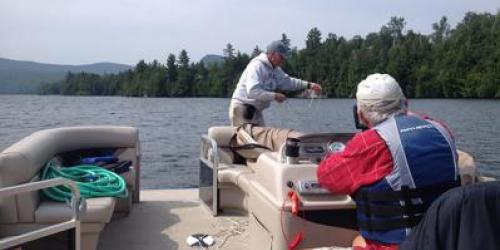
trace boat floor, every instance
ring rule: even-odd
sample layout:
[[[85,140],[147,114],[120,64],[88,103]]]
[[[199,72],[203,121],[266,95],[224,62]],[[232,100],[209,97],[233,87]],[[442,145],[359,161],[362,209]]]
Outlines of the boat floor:
[[[248,249],[248,220],[246,216],[238,215],[226,215],[215,217],[198,201],[198,189],[166,189],[164,190],[142,190],[140,195],[141,199],[140,203],[135,204],[130,214],[126,217],[113,218],[111,222],[106,225],[100,236],[98,249],[102,250],[127,249],[133,250],[178,249],[202,249],[199,247],[191,247],[187,245],[186,239],[190,234],[202,233],[214,236],[215,244],[209,249]]]

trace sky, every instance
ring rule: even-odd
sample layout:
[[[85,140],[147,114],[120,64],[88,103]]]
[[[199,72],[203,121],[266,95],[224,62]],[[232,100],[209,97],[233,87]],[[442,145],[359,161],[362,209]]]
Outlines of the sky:
[[[329,32],[349,39],[356,35],[364,36],[369,33],[376,32],[394,16],[404,17],[406,21],[406,29],[425,34],[432,33],[432,24],[438,22],[442,16],[447,16],[449,24],[453,27],[460,22],[467,11],[496,13],[500,8],[500,0],[297,0],[83,0],[0,0],[0,58],[4,58],[58,64],[87,64],[101,62],[110,62],[134,65],[141,59],[149,62],[155,59],[164,64],[169,53],[177,56],[182,49],[186,50],[192,62],[197,62],[206,54],[222,54],[227,44],[231,43],[236,50],[250,54],[255,46],[264,49],[269,42],[280,39],[284,32],[291,40],[292,47],[304,48],[307,34],[313,27],[317,27],[325,38]]]

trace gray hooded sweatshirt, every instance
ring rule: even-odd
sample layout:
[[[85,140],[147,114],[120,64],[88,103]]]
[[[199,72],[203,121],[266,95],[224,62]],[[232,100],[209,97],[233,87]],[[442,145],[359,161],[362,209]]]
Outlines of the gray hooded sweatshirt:
[[[280,67],[273,68],[265,53],[261,53],[260,55],[251,60],[243,72],[240,78],[232,97],[232,102],[239,104],[251,104],[258,110],[262,111],[264,109],[269,107],[274,98],[276,90],[289,91],[298,90],[307,88],[308,82],[303,80],[288,76]]]

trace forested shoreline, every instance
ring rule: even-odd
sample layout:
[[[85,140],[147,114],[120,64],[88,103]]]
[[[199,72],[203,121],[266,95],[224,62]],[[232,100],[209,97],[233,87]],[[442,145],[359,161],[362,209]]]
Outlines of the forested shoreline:
[[[369,74],[377,72],[391,74],[398,80],[407,96],[413,98],[500,98],[500,9],[496,14],[468,12],[456,27],[450,27],[445,17],[433,24],[433,33],[425,35],[405,29],[406,21],[401,17],[394,17],[377,32],[371,33],[364,37],[356,36],[348,40],[329,32],[325,37],[319,29],[313,28],[308,32],[305,42],[305,48],[298,50],[285,34],[281,34],[282,41],[292,48],[292,55],[283,67],[286,72],[292,76],[322,84],[326,97],[352,97],[355,92],[357,83]],[[236,85],[240,75],[250,60],[261,52],[261,48],[257,47],[249,54],[239,51],[229,43],[224,50],[224,62],[217,64],[191,63],[187,50],[182,50],[177,56],[169,53],[164,64],[156,60],[148,63],[142,60],[133,69],[116,74],[101,75],[83,72],[77,73],[69,72],[63,80],[57,83],[45,84],[39,90],[39,94],[82,95],[108,95],[166,97],[229,97]]]

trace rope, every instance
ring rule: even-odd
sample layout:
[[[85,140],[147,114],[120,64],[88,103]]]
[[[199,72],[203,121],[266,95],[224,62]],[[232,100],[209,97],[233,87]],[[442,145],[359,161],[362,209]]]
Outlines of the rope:
[[[75,181],[80,189],[81,198],[106,197],[115,197],[124,198],[128,196],[128,194],[125,182],[121,176],[104,168],[93,165],[80,165],[69,167],[60,167],[50,160],[47,164],[42,173],[41,178],[43,180],[58,177],[63,177]],[[70,200],[72,196],[71,190],[67,187],[63,185],[43,189],[42,192],[49,198],[56,201],[66,202]]]

